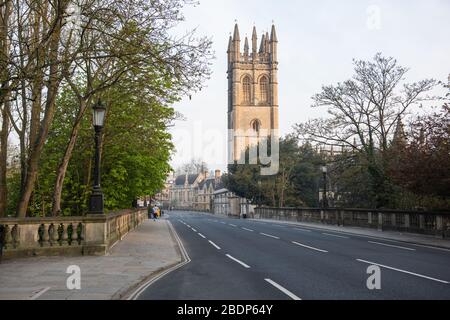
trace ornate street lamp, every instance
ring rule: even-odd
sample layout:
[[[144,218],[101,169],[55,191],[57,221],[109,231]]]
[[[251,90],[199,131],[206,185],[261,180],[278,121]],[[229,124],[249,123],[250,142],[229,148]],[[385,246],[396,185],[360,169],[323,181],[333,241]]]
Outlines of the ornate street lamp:
[[[94,180],[92,192],[90,197],[89,206],[89,213],[94,214],[104,214],[104,197],[100,185],[100,147],[101,131],[104,125],[106,108],[99,99],[93,107],[93,124],[95,131],[95,157],[94,176]]]
[[[327,190],[327,168],[326,166],[322,166],[323,182],[324,183],[323,188],[323,193],[322,198],[323,204],[323,208],[327,208],[328,207]]]

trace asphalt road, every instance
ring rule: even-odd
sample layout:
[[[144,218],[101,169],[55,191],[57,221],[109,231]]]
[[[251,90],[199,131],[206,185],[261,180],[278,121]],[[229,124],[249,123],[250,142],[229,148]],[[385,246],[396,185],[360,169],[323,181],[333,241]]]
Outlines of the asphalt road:
[[[297,299],[450,299],[450,250],[419,246],[411,244],[329,231],[305,227],[253,220],[225,218],[208,214],[178,211],[172,211],[169,218],[180,238],[191,260],[188,264],[170,273],[154,283],[141,293],[138,299],[218,299],[222,300]],[[367,289],[367,280],[371,275],[366,271],[370,265],[379,265],[381,289]]]

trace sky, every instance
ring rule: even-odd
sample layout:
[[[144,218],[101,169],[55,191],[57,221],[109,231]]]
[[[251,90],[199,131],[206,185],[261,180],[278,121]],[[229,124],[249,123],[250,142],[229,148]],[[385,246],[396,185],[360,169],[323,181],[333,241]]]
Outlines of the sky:
[[[262,1],[248,0],[200,0],[199,5],[185,7],[183,11],[186,21],[179,25],[174,32],[181,33],[196,27],[199,34],[211,37],[215,54],[211,67],[212,74],[201,91],[175,104],[174,108],[185,116],[185,120],[176,122],[172,132],[176,150],[171,163],[174,169],[193,158],[201,159],[207,163],[210,169],[226,169],[227,93],[227,58],[226,53],[229,36],[237,20],[242,46],[245,35],[250,37],[254,24],[258,33],[258,44],[263,31],[269,31],[273,21],[276,27],[278,40],[279,123],[281,136],[291,132],[294,124],[318,117],[326,116],[326,108],[311,108],[313,95],[320,92],[322,85],[335,84],[349,79],[353,73],[352,59],[371,60],[378,51],[385,56],[395,57],[400,65],[410,68],[406,76],[407,83],[427,78],[445,81],[450,73],[450,42],[447,37],[450,26],[450,0],[386,0],[382,1],[346,0],[341,1],[323,0],[310,1],[292,0],[266,0]]]

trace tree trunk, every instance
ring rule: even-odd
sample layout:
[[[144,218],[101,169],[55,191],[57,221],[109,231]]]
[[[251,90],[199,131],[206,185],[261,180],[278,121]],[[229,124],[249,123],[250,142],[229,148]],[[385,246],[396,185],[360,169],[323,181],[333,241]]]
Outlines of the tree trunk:
[[[47,87],[47,93],[44,117],[41,123],[39,133],[35,141],[30,140],[31,145],[25,184],[17,208],[17,216],[21,218],[25,217],[38,172],[38,163],[46,140],[48,135],[49,128],[55,112],[55,104],[58,90],[61,80],[60,69],[64,67],[58,63],[58,53],[63,14],[67,6],[67,1],[63,4],[59,3],[60,7],[57,8],[56,17],[57,20],[55,28],[51,36],[48,59],[50,65],[49,72],[49,79]]]
[[[2,126],[0,136],[0,217],[5,216],[6,212],[7,204],[7,182],[6,178],[7,168],[7,149],[8,145],[9,125],[9,118],[7,109],[10,107],[8,99],[6,99],[2,109]]]
[[[63,184],[68,165],[71,158],[74,147],[76,143],[81,123],[87,107],[87,101],[83,99],[80,102],[79,112],[73,127],[72,128],[70,139],[63,156],[58,167],[54,190],[52,198],[52,215],[55,216],[59,215],[61,211],[61,199]]]
[[[10,105],[9,98],[9,75],[7,69],[9,57],[9,43],[8,38],[9,26],[9,22],[11,10],[11,1],[6,1],[0,9],[0,36],[1,54],[2,58],[0,61],[1,92],[5,92],[2,96],[1,110],[2,114],[2,124],[0,136],[0,217],[6,215],[7,201],[7,183],[6,179],[7,167],[7,154],[9,130],[9,111]]]

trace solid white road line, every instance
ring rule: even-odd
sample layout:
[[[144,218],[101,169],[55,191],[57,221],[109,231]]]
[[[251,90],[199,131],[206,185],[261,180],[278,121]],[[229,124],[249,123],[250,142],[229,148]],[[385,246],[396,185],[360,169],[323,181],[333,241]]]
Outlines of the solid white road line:
[[[327,233],[321,233],[324,235],[337,237],[342,238],[349,239],[349,237],[339,235]]]
[[[242,266],[246,268],[250,268],[250,266],[239,260],[228,254],[226,254],[227,257],[242,265]]]
[[[207,238],[203,235],[204,234],[199,233],[198,234],[198,235],[205,239]]]
[[[262,235],[276,239],[281,239],[279,237],[272,235],[264,233],[259,233]]]
[[[32,300],[36,300],[38,298],[50,289],[52,287],[48,287],[44,288],[40,290],[32,296],[29,298]]]
[[[253,232],[254,230],[243,227],[241,228],[247,231]]]
[[[228,224],[233,227],[237,227],[237,226],[233,224]]]
[[[301,300],[301,298],[300,298],[288,290],[277,283],[270,279],[266,278],[267,279],[263,279],[281,291],[294,300]]]
[[[298,228],[293,228],[296,230],[308,232],[310,232],[312,231],[308,229]]]
[[[300,246],[310,249],[315,250],[320,252],[324,252],[326,253],[329,251],[321,249],[320,249],[306,245],[299,243],[295,241],[292,241],[292,243],[297,245]]]
[[[376,265],[384,268],[400,272],[412,275],[423,278],[447,284],[450,283],[450,282],[443,280],[438,279],[423,275],[408,271],[392,267],[380,264],[373,262],[368,261],[360,259],[356,259],[357,261],[365,263],[372,265]]]
[[[416,249],[400,246],[394,245],[383,243],[372,241],[367,241],[370,243],[380,245],[391,247],[402,249],[406,250],[415,251]]]
[[[221,248],[213,242],[210,240],[207,241],[217,249],[220,250]]]
[[[152,278],[147,281],[140,286],[125,299],[130,300],[136,300],[149,286],[169,273],[183,266],[191,261],[191,260],[182,242],[173,226],[170,221],[166,220],[169,226],[169,228],[175,238],[181,252],[182,258],[182,262],[181,262],[166,270]]]

